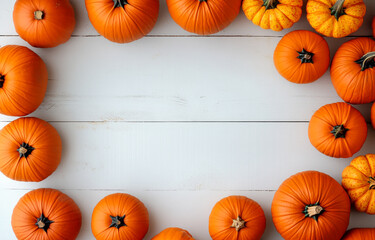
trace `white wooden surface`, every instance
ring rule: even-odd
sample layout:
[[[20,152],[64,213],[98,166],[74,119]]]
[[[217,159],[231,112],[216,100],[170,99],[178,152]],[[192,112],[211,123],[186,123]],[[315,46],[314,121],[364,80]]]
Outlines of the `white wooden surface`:
[[[270,209],[274,192],[282,181],[296,172],[313,169],[327,173],[341,182],[341,172],[352,159],[332,159],[321,154],[310,145],[307,135],[308,121],[315,110],[325,104],[340,101],[330,81],[328,72],[319,80],[309,85],[298,85],[290,83],[279,76],[273,65],[273,51],[279,40],[285,33],[295,29],[311,29],[304,14],[301,20],[291,29],[279,33],[261,29],[247,20],[242,12],[231,26],[216,35],[204,37],[188,33],[179,28],[170,17],[164,0],[162,0],[159,20],[150,35],[138,41],[125,45],[111,43],[97,34],[88,20],[83,0],[71,0],[76,10],[77,27],[72,38],[68,43],[53,49],[33,49],[46,61],[50,75],[47,95],[42,105],[33,115],[49,121],[56,127],[62,137],[64,150],[61,164],[54,174],[41,183],[25,183],[13,181],[0,174],[0,225],[1,239],[11,240],[15,239],[10,223],[12,210],[20,197],[30,190],[41,187],[50,187],[59,189],[71,196],[81,208],[83,215],[83,227],[77,240],[94,240],[90,228],[91,210],[102,197],[115,192],[127,192],[140,198],[148,207],[150,215],[150,230],[145,239],[149,239],[166,227],[175,226],[187,228],[197,240],[209,239],[208,228],[208,216],[215,202],[228,195],[237,194],[248,196],[259,202],[267,216],[267,229],[262,239],[277,240],[281,238],[273,226]],[[15,32],[12,21],[13,0],[0,2],[0,45],[17,44],[28,46]],[[365,0],[368,9],[364,24],[354,36],[371,36],[370,21],[375,12],[375,0]],[[352,211],[350,227],[374,227],[375,217]],[[375,131],[369,126],[369,135],[364,147],[359,154],[374,153]],[[341,39],[327,39],[331,49],[331,57],[342,43],[353,37]],[[355,106],[369,119],[370,105]],[[15,118],[0,116],[0,128]]]

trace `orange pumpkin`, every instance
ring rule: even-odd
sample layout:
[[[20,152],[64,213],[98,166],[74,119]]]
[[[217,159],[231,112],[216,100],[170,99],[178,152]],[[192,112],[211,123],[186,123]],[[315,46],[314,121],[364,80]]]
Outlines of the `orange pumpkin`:
[[[62,143],[59,135],[55,128],[48,123],[38,118],[20,118],[6,125],[0,132],[0,169],[3,174],[12,179],[20,181],[29,181],[38,182],[43,180],[53,173],[59,165],[62,151]]]
[[[373,103],[371,109],[371,120],[372,126],[375,130],[375,103]]]
[[[18,202],[13,211],[11,223],[14,232],[18,240],[75,240],[81,228],[81,213],[79,208],[71,198],[65,194],[55,189],[36,189],[25,194]]]
[[[230,196],[218,201],[213,208],[209,218],[209,232],[213,240],[259,240],[263,234],[265,229],[266,223],[264,212],[259,204],[251,199],[243,196]]]
[[[167,228],[151,239],[154,240],[194,240],[194,239],[189,232],[183,229],[179,228]]]
[[[66,42],[69,40],[74,30],[76,22],[75,20],[74,9],[68,0],[17,0],[14,6],[13,17],[15,28],[20,37],[26,41],[31,45],[35,47],[48,48],[57,46]]]
[[[363,22],[363,18],[366,12],[366,7],[363,0],[308,0],[306,8],[307,14],[307,18],[311,26],[318,32],[328,37],[340,38],[348,35],[358,30]]]
[[[344,43],[337,51],[333,59],[331,67],[331,76],[332,82],[339,96],[345,101],[354,104],[360,104],[369,103],[375,100],[375,45],[375,41],[369,38],[363,38],[357,38]]]
[[[273,199],[271,210],[274,224],[277,230],[285,240],[319,239],[324,240],[339,240],[344,234],[349,224],[350,210],[350,201],[348,196],[338,182],[326,174],[315,171],[304,171],[296,174],[284,181],[276,192]]]
[[[43,101],[47,87],[48,79],[48,75],[46,65],[40,57],[32,51],[25,47],[13,45],[10,45],[0,48],[0,113],[3,114],[13,116],[22,116],[27,115],[36,110]]]
[[[264,29],[270,29],[274,31],[280,31],[284,29],[289,28],[301,18],[302,12],[303,0],[243,0],[242,8],[247,18],[255,24],[259,26]]]
[[[361,212],[365,212],[369,214],[375,214],[375,154],[368,154],[364,156],[359,156],[352,160],[349,166],[344,169],[342,173],[342,185],[347,192],[356,209]]]
[[[149,33],[153,28],[157,20],[159,12],[159,0],[85,0],[87,10],[90,21],[98,33],[113,42],[122,43],[128,43],[140,39]]]
[[[375,239],[375,229],[373,228],[356,228],[354,229],[348,230],[347,232],[342,239],[343,240],[371,240]]]
[[[360,150],[366,139],[367,135],[367,125],[365,120],[359,111],[350,105],[345,103],[339,102],[340,103],[327,104],[315,112],[310,121],[308,128],[308,134],[311,144],[318,150],[324,154],[332,157],[341,158],[348,158]]]
[[[149,224],[149,218],[147,209],[141,201],[135,197],[128,194],[120,193],[116,193],[107,196],[100,201],[93,210],[91,226],[94,237],[98,240],[121,240],[125,239],[140,240],[144,238],[148,230]]]
[[[274,54],[274,64],[279,73],[287,80],[296,83],[309,83],[314,81],[321,77],[328,69],[330,61],[330,54],[328,45],[324,38],[312,32],[304,30],[297,30],[299,31],[294,31],[287,34],[281,39],[276,48]]]
[[[238,15],[241,7],[241,0],[233,0],[229,1],[225,0],[167,0],[167,5],[170,13],[174,21],[180,26],[187,31],[198,34],[205,35],[217,33],[227,27]]]

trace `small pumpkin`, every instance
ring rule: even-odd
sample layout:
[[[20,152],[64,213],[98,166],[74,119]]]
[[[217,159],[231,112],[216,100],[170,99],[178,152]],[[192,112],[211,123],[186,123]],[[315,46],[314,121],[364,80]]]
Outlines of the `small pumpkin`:
[[[340,103],[327,104],[315,112],[310,121],[308,128],[308,134],[311,144],[322,153],[329,156],[339,158],[348,158],[360,150],[366,139],[367,135],[367,125],[365,120],[359,111],[347,103],[339,102]]]
[[[13,45],[10,45],[0,48],[0,113],[3,114],[13,116],[24,116],[29,114],[36,110],[43,101],[47,87],[48,79],[48,74],[46,66],[42,59],[32,51],[25,47]]]
[[[67,195],[57,190],[43,188],[31,191],[24,195],[18,202],[13,211],[11,223],[14,232],[18,240],[50,240],[54,239],[65,240],[75,240],[80,231],[82,218],[80,210],[74,201]]]
[[[303,1],[301,0],[244,0],[242,4],[242,8],[247,18],[255,24],[259,26],[264,29],[270,29],[274,31],[280,31],[284,29],[292,27],[294,23],[298,22],[302,15],[302,11]]]
[[[153,236],[152,240],[194,240],[194,239],[191,234],[187,231],[183,229],[174,227],[175,228],[168,228],[164,230],[154,237]]]
[[[229,196],[216,203],[211,212],[209,219],[209,232],[213,240],[259,240],[265,231],[266,221],[264,213],[260,205],[255,201],[244,196]]]
[[[343,44],[337,51],[333,59],[331,67],[331,76],[332,82],[339,96],[345,101],[354,104],[360,104],[369,103],[375,101],[375,41],[369,38],[362,37],[360,38],[353,39]]]
[[[352,33],[357,31],[363,23],[363,18],[366,12],[366,6],[362,0],[308,0],[306,8],[307,14],[307,18],[311,26],[318,32],[328,37],[341,38],[347,36]]]
[[[331,177],[323,173],[315,171],[306,171],[295,174],[283,182],[276,192],[273,199],[271,211],[274,224],[277,230],[285,240],[317,239],[326,240],[339,240],[344,234],[349,224],[350,210],[350,201],[348,196],[340,184]]]
[[[356,228],[354,229],[348,230],[342,239],[343,240],[371,240],[375,239],[375,228]]]
[[[144,238],[148,230],[149,224],[149,217],[147,209],[141,201],[135,197],[131,195],[123,193],[116,193],[104,197],[95,207],[92,214],[91,226],[94,237],[98,240],[120,240],[125,239],[140,240]]]
[[[361,212],[365,212],[369,214],[375,214],[375,154],[368,154],[364,156],[359,156],[355,158],[351,161],[350,165],[345,168],[342,173],[342,185],[347,192],[356,209]]]
[[[190,32],[202,35],[207,35],[216,33],[223,30],[225,28],[236,18],[239,13],[241,6],[241,0],[233,0],[229,1],[223,0],[166,0],[168,9],[174,21],[181,27],[187,31]]]
[[[330,54],[328,45],[324,38],[315,33],[304,30],[297,30],[287,34],[280,40],[274,52],[274,64],[279,73],[286,79],[294,83],[310,83],[320,78],[328,69],[330,61]]]
[[[86,7],[90,21],[98,33],[113,42],[122,43],[128,43],[140,39],[149,33],[153,28],[157,20],[159,12],[159,0],[85,0]]]
[[[47,48],[55,47],[68,41],[73,33],[76,24],[74,10],[69,0],[17,0],[14,6],[13,16],[13,20],[15,28],[20,37],[34,47]]]

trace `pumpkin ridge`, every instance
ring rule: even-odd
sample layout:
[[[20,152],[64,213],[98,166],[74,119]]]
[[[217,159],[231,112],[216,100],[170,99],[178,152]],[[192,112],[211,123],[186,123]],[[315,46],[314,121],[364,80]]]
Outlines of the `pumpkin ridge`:
[[[211,17],[214,21],[215,23],[216,30],[219,30],[218,24],[216,18],[212,16],[216,16],[212,14],[214,13],[212,12],[210,4],[206,1],[205,1],[207,4],[207,8],[209,12]],[[196,14],[198,14],[198,11],[196,11]],[[202,2],[201,0],[200,3]]]

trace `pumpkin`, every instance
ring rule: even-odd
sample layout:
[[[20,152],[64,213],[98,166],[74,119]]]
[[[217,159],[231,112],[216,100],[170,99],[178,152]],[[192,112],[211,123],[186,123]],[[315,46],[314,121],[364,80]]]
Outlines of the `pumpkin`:
[[[348,35],[358,30],[363,22],[363,18],[366,12],[366,7],[363,0],[308,0],[306,8],[307,14],[307,18],[311,26],[318,32],[328,37],[340,38]]]
[[[266,221],[264,213],[260,205],[255,201],[244,196],[229,196],[216,203],[211,212],[209,219],[209,232],[213,240],[259,240],[263,234],[266,226]]]
[[[375,54],[375,41],[369,38],[362,37],[360,38],[353,39],[343,44],[337,51],[333,59],[331,67],[331,76],[332,82],[339,96],[345,101],[354,104],[360,104],[369,103],[375,100]]]
[[[3,114],[13,116],[22,116],[27,115],[36,110],[43,101],[47,87],[48,79],[48,75],[46,65],[40,57],[32,51],[25,47],[13,45],[10,45],[0,48],[0,113]]]
[[[18,202],[13,211],[11,222],[13,230],[18,240],[75,240],[80,231],[82,219],[80,209],[70,197],[58,190],[42,188],[31,191],[25,194]]]
[[[247,18],[255,24],[259,26],[264,29],[270,29],[274,31],[280,31],[284,29],[292,27],[294,23],[298,22],[302,15],[302,11],[303,1],[301,0],[244,0],[242,4],[242,8]]]
[[[13,16],[13,20],[15,28],[20,37],[34,47],[47,48],[55,47],[68,41],[73,33],[76,24],[74,10],[69,0],[17,0],[14,6]]]
[[[368,240],[375,239],[375,229],[373,228],[357,228],[347,231],[347,232],[342,239],[343,240]]]
[[[317,239],[324,240],[339,240],[344,234],[349,224],[350,210],[350,201],[348,196],[339,183],[329,176],[323,173],[315,171],[304,171],[296,174],[284,181],[275,193],[272,204],[271,211],[274,224],[277,230],[285,240]]]
[[[366,139],[367,135],[367,125],[365,120],[359,111],[347,103],[339,102],[340,103],[327,104],[315,112],[310,121],[308,128],[308,134],[311,144],[322,153],[329,156],[339,158],[348,158],[360,150]]]
[[[90,21],[98,33],[113,42],[122,43],[128,43],[140,39],[149,33],[153,28],[157,20],[159,12],[159,0],[85,0],[86,7]]]
[[[152,240],[194,240],[194,239],[191,234],[187,231],[183,229],[174,227],[176,228],[168,228],[164,230],[154,237],[153,236]]]
[[[375,214],[375,154],[368,154],[364,156],[359,156],[355,158],[351,161],[350,165],[345,168],[342,173],[342,185],[347,192],[356,209],[361,212],[365,212],[369,214]]]
[[[321,77],[328,69],[330,61],[330,54],[328,45],[324,38],[312,32],[304,30],[297,30],[299,31],[294,31],[287,34],[280,40],[274,52],[274,63],[277,70],[283,77],[289,81],[296,83],[309,83],[314,81]]]
[[[91,226],[94,237],[98,240],[119,240],[126,239],[139,240],[143,239],[147,232],[149,227],[149,217],[147,209],[141,201],[135,197],[128,194],[120,193],[116,193],[104,197],[95,207],[92,214]]]
[[[203,35],[207,35],[216,33],[227,27],[238,15],[241,7],[241,0],[233,0],[229,1],[225,0],[167,0],[167,5],[172,18],[178,25],[187,31],[190,32]]]
[[[371,116],[371,120],[372,126],[375,130],[375,103],[373,103],[371,109],[371,115],[370,113]]]
[[[38,118],[20,118],[6,125],[0,132],[0,171],[9,178],[20,181],[29,181],[38,182],[43,180],[52,174],[59,165],[62,151],[62,143],[59,135],[55,128],[48,123]]]

